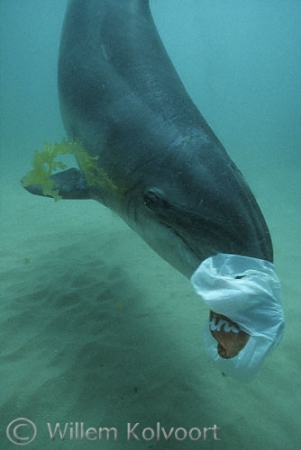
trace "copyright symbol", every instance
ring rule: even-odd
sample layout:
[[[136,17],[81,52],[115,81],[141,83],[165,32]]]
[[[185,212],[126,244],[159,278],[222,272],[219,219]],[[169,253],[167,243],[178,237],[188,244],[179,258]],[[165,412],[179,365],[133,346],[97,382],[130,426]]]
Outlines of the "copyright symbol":
[[[18,418],[9,423],[6,429],[6,433],[7,437],[13,444],[20,445],[27,445],[34,441],[37,435],[37,427],[33,422],[28,419],[24,418]],[[26,430],[26,437],[20,437],[19,432],[23,429],[28,426],[28,430]],[[30,439],[29,435],[33,435]],[[24,435],[24,431],[22,434]]]

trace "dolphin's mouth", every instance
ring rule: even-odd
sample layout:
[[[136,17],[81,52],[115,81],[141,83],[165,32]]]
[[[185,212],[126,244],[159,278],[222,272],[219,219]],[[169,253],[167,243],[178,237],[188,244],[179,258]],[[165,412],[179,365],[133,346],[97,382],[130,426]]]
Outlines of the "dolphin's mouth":
[[[241,330],[238,324],[232,321],[227,317],[223,315],[210,311],[209,328],[212,335],[216,340],[218,342],[217,347],[217,351],[220,357],[225,359],[229,359],[237,356],[240,351],[244,348],[247,343],[249,339],[250,335],[245,332]]]

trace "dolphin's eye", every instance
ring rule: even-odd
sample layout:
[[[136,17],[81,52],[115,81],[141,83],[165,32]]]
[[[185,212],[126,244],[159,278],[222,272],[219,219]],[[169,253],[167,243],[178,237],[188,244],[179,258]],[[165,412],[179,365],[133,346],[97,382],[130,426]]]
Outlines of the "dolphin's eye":
[[[170,208],[170,204],[164,199],[163,195],[159,190],[155,189],[149,189],[144,195],[143,200],[146,207],[153,211],[157,213],[161,213],[169,208]]]

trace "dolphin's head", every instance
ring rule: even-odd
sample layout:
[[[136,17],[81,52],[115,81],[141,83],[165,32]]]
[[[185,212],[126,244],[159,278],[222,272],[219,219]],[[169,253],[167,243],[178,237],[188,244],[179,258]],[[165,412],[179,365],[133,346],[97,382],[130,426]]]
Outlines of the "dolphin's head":
[[[269,233],[265,221],[253,195],[237,168],[227,156],[227,162],[219,157],[215,162],[211,156],[210,164],[205,165],[197,159],[192,160],[187,163],[187,159],[171,171],[170,163],[165,167],[161,165],[160,172],[153,184],[145,187],[137,216],[138,231],[154,250],[186,276],[189,278],[203,260],[215,254],[220,253],[238,254],[273,261],[272,246]]]

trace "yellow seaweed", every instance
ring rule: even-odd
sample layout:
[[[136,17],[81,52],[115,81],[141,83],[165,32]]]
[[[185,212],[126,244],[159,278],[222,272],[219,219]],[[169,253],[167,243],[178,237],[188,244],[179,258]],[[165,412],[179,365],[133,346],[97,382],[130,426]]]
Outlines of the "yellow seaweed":
[[[22,185],[25,187],[36,184],[41,186],[43,195],[53,197],[57,202],[61,197],[54,187],[54,181],[50,178],[53,173],[59,169],[64,170],[67,166],[63,162],[54,160],[60,155],[70,154],[75,156],[83,172],[89,186],[112,192],[113,194],[117,192],[117,188],[113,181],[108,176],[105,171],[96,164],[98,158],[91,158],[81,145],[63,138],[60,143],[52,144],[45,142],[43,152],[35,151],[32,163],[33,169],[23,178]]]

